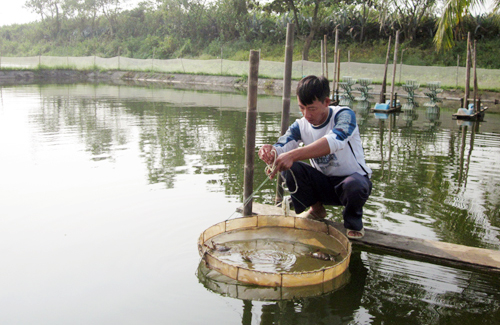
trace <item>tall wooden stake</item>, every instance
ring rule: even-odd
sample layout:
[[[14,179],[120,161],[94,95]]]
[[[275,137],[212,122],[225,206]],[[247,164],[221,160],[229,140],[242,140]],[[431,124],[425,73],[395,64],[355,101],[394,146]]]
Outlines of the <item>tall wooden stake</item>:
[[[474,40],[473,51],[473,79],[474,95],[473,93],[474,99],[474,103],[473,101],[474,108],[474,112],[479,112],[480,107],[479,109],[477,102],[478,90],[477,76],[476,69],[476,40]]]
[[[328,65],[327,52],[328,54],[327,47],[327,35],[324,35],[324,52],[325,70],[325,76],[328,81],[329,76],[328,71]]]
[[[395,46],[394,52],[393,71],[391,87],[390,107],[392,108],[396,107],[394,97],[395,86],[395,82],[397,63],[397,59],[399,36],[399,29],[396,33]]]
[[[336,80],[336,85],[335,92],[337,96],[339,92],[340,70],[340,48],[337,53],[337,75],[335,76]]]
[[[389,39],[386,57],[384,72],[384,74],[381,91],[379,99],[379,103],[385,103],[386,99],[385,95],[386,91],[387,74],[389,58],[392,37],[390,35]]]
[[[336,29],[335,32],[335,36],[334,55],[334,67],[333,76],[332,91],[334,95],[335,96],[336,83],[337,69],[337,59],[338,41],[338,29]],[[336,99],[334,96],[334,100],[336,100]]]
[[[250,65],[249,69],[248,90],[246,124],[246,136],[245,157],[244,180],[244,203],[246,203],[243,208],[243,215],[248,216],[252,215],[252,198],[250,197],[253,191],[254,158],[255,154],[256,116],[257,118],[257,96],[258,76],[260,55],[259,51],[252,50],[250,53],[249,63]]]
[[[468,101],[470,93],[470,80],[471,52],[471,35],[468,31],[467,46],[466,69],[465,91],[464,96],[464,108],[468,108]]]
[[[283,82],[283,100],[282,107],[281,130],[281,135],[285,134],[289,126],[290,113],[291,91],[292,70],[293,56],[293,46],[294,24],[288,22],[287,27],[286,43],[285,54],[285,68]],[[277,180],[277,185],[275,202],[278,203],[282,201],[283,193],[283,189],[280,185],[283,181],[280,173],[278,173]]]
[[[325,76],[324,65],[324,40],[321,40],[321,62],[322,72],[322,76]]]

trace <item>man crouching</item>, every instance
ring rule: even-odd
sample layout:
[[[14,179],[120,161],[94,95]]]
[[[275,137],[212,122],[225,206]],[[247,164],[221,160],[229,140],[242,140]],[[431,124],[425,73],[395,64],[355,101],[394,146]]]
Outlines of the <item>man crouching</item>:
[[[330,106],[330,90],[328,81],[325,77],[307,76],[300,81],[296,91],[299,108],[303,116],[292,124],[275,145],[265,144],[259,149],[259,157],[269,165],[276,166],[269,176],[273,178],[277,172],[281,172],[292,195],[292,202],[299,217],[321,220],[326,217],[325,205],[344,205],[343,216],[347,238],[362,238],[364,234],[362,218],[364,205],[371,192],[372,184],[370,180],[371,170],[365,162],[363,149],[355,114],[349,107]],[[310,158],[310,165],[301,161]]]

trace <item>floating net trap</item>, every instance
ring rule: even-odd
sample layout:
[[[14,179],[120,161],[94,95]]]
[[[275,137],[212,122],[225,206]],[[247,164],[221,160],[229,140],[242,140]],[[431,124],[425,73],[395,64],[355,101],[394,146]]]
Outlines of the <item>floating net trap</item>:
[[[228,220],[214,225],[204,231],[200,236],[198,243],[199,252],[207,267],[235,280],[255,285],[275,287],[297,287],[321,284],[334,279],[345,272],[349,264],[351,253],[351,245],[349,241],[343,234],[333,227],[325,223],[298,217],[270,216],[259,215]]]

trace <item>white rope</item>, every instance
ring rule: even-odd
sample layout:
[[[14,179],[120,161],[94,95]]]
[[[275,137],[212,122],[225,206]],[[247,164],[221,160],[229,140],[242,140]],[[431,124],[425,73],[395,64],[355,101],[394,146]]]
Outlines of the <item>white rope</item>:
[[[266,177],[266,178],[259,186],[255,191],[253,191],[243,203],[242,207],[242,211],[243,211],[246,205],[252,200],[255,195],[264,185],[266,183],[269,181],[269,178]],[[233,216],[237,211],[234,211],[226,220],[226,221],[232,218]]]
[[[267,177],[266,178],[259,186],[259,187],[248,196],[243,203],[242,210],[244,210],[245,206],[252,200],[255,195],[271,178]],[[267,176],[273,173],[276,168],[277,153],[276,150],[271,150],[274,154],[274,160],[272,164],[266,164],[264,171]],[[286,186],[286,182],[284,181],[280,185],[284,190],[288,190],[292,196],[294,194],[298,191],[298,186],[295,175],[292,170],[287,170],[287,172],[290,172],[294,180],[295,184],[295,189],[292,193]],[[288,216],[290,212],[290,204],[289,200],[286,200],[287,207],[282,206],[285,216]],[[232,218],[237,211],[234,211],[226,220],[226,221]]]
[[[266,175],[269,175],[273,173],[276,168],[277,152],[276,150],[274,150],[270,151],[274,153],[274,160],[272,164],[273,165],[270,165],[266,163],[265,171]],[[286,182],[284,180],[280,185],[284,190],[288,190],[292,196],[294,194],[298,191],[298,185],[294,174],[292,170],[288,170],[285,172],[290,172],[294,180],[296,187],[295,185],[295,189],[293,192],[289,190],[286,186]]]

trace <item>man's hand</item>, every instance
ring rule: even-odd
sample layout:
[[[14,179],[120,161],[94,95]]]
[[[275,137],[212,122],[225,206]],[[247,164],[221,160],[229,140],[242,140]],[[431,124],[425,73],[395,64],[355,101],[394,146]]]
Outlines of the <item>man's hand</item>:
[[[260,159],[264,161],[267,165],[272,165],[274,162],[277,156],[276,150],[272,145],[266,144],[259,149],[259,150],[258,154]]]
[[[294,156],[294,151],[292,151],[281,154],[276,161],[275,165],[276,167],[274,171],[271,176],[272,179],[276,173],[279,172],[285,171],[290,169],[295,161]]]
[[[261,147],[258,153],[259,154],[259,158],[272,168],[274,166],[274,170],[266,169],[270,178],[273,179],[277,173],[290,169],[294,161],[293,154],[288,152],[277,156],[275,148],[271,145],[266,144]]]

